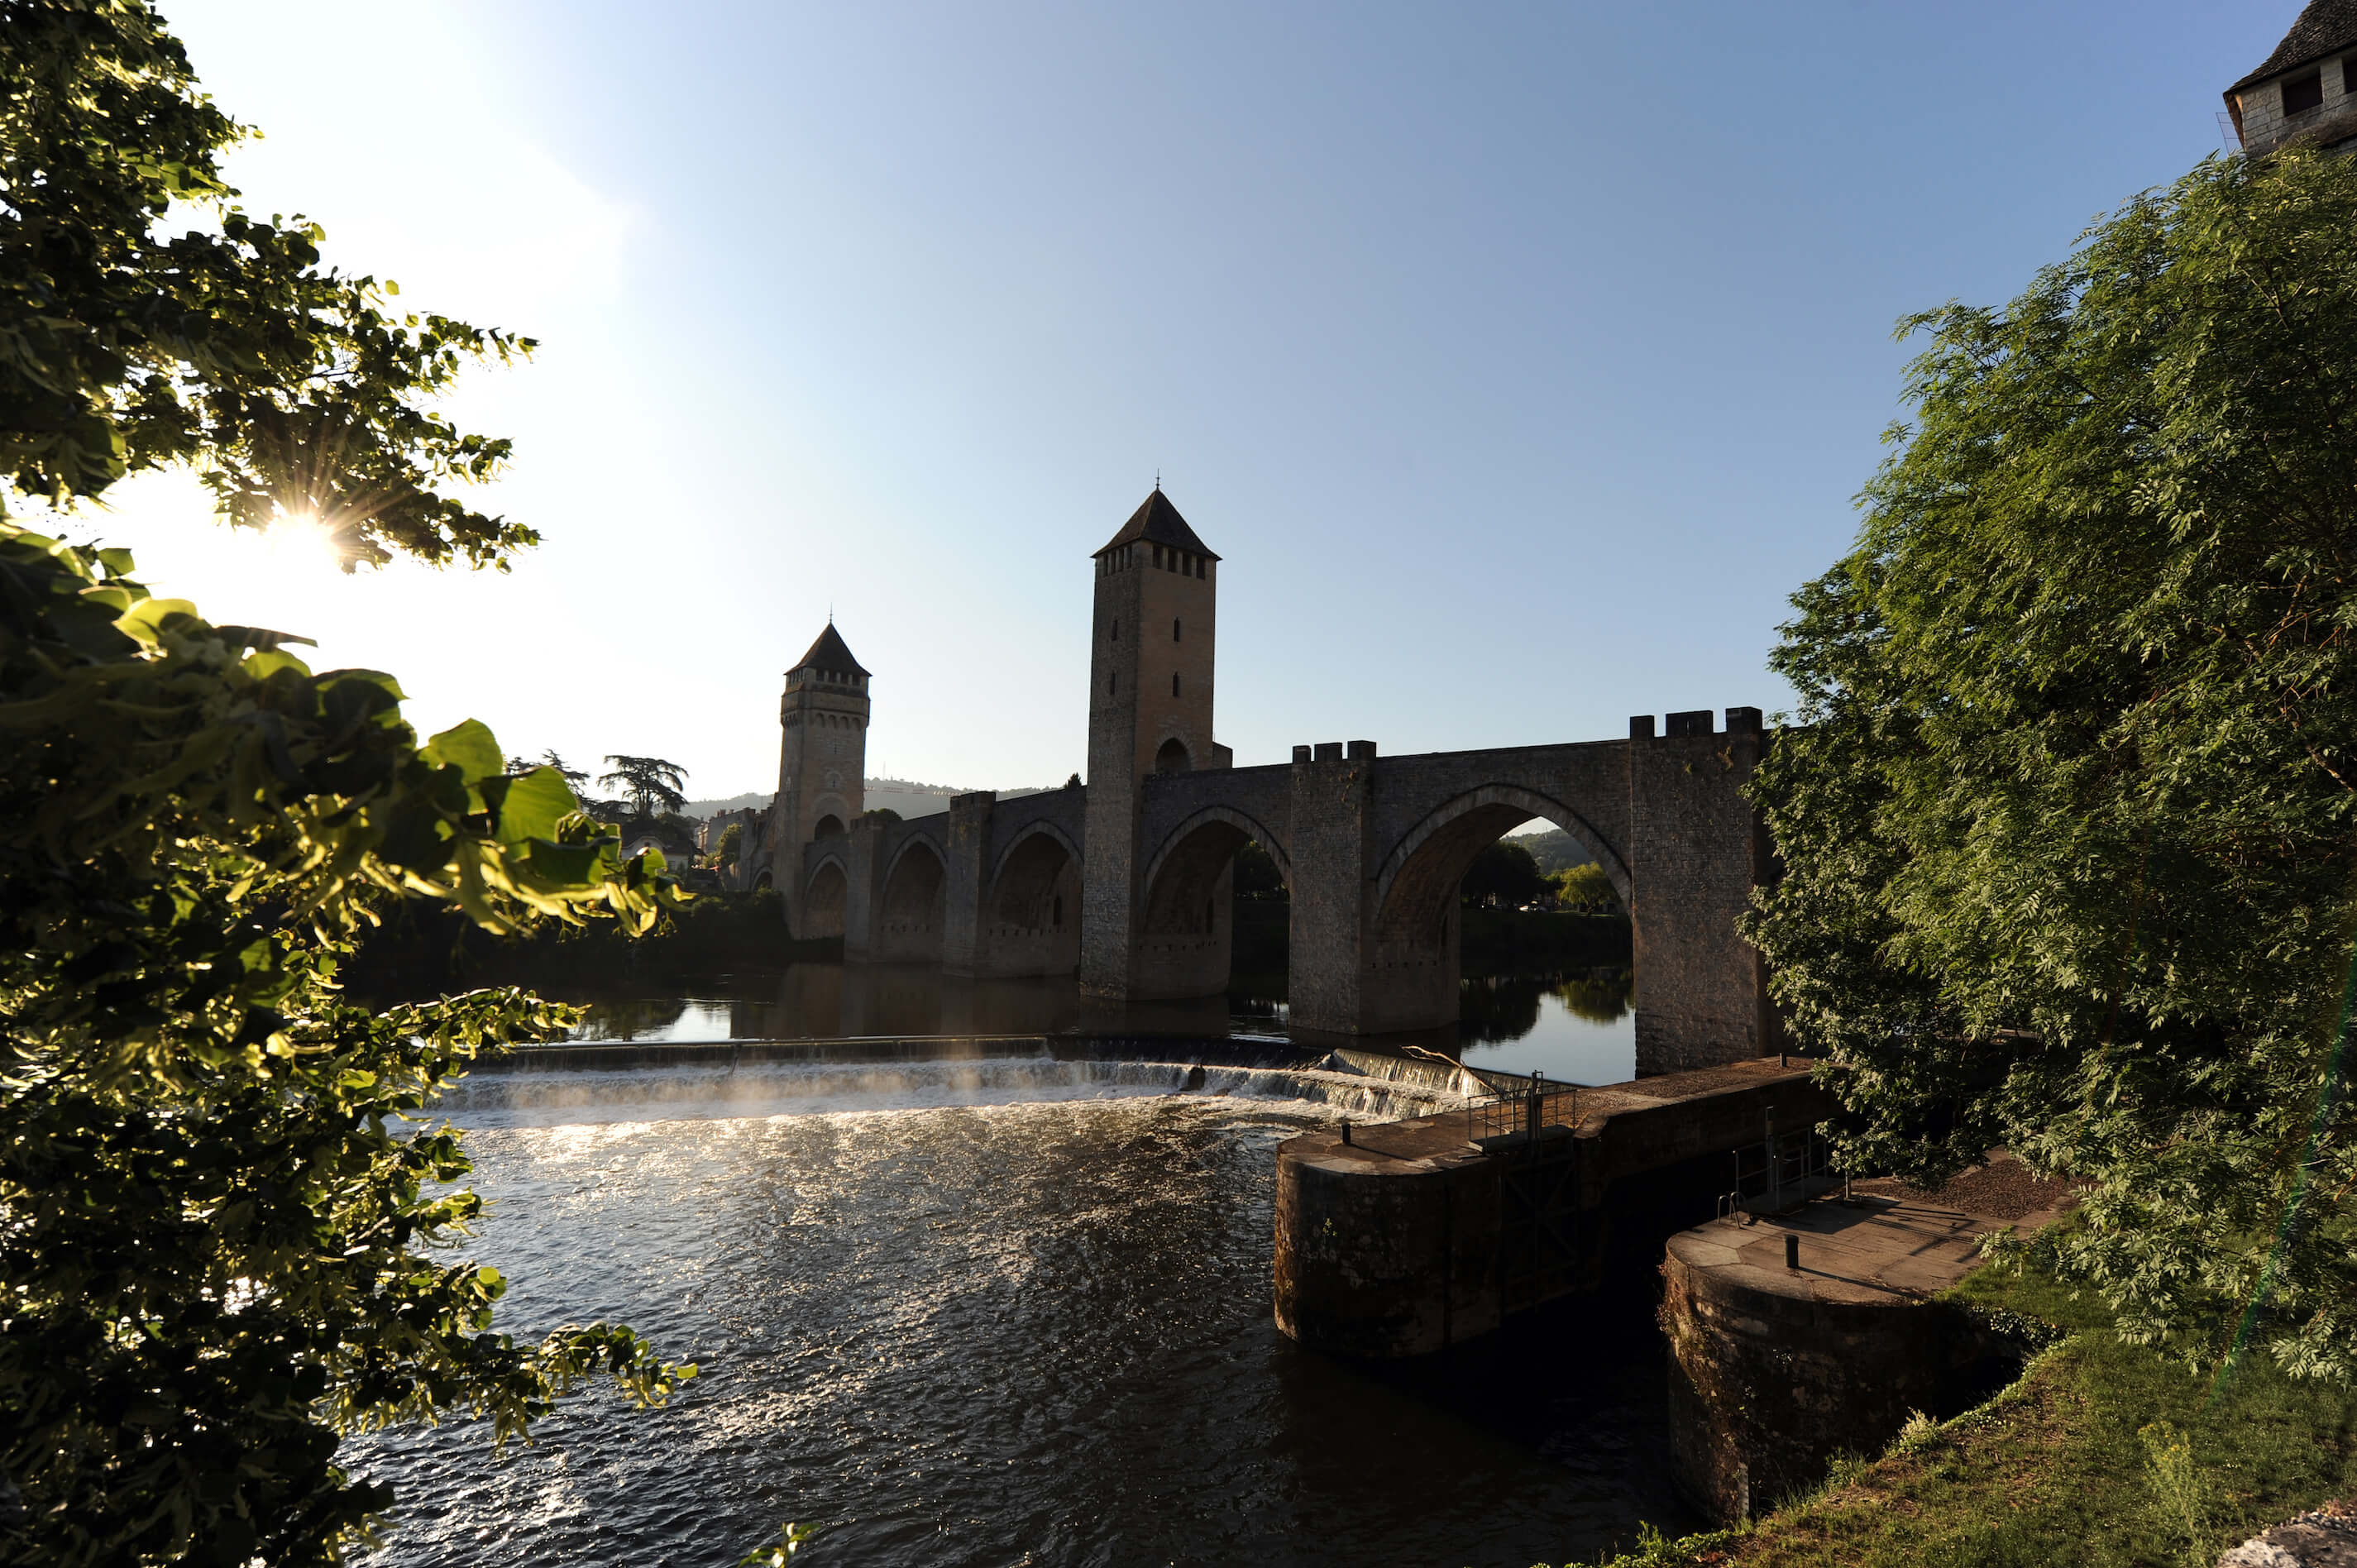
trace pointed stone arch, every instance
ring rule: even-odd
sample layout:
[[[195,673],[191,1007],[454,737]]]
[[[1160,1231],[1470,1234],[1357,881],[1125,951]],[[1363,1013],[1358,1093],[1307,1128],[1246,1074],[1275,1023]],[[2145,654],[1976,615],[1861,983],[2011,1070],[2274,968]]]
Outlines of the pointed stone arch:
[[[1622,855],[1586,817],[1563,800],[1520,785],[1497,780],[1459,793],[1431,811],[1403,836],[1381,863],[1376,878],[1375,905],[1386,919],[1405,915],[1403,904],[1427,902],[1430,895],[1454,888],[1473,855],[1515,826],[1537,817],[1562,828],[1600,865],[1626,908],[1633,899],[1633,881]]]
[[[872,956],[884,961],[938,961],[942,957],[947,903],[947,865],[939,845],[924,835],[912,835],[899,845],[883,872]]]

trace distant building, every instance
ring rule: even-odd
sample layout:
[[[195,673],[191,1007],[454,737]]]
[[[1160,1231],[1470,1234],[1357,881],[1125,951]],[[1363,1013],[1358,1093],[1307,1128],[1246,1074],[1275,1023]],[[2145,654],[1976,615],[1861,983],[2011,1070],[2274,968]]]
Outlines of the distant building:
[[[2315,146],[2330,151],[2357,150],[2357,0],[2310,0],[2273,53],[2264,62],[2224,91],[2225,109],[2244,151],[2255,156],[2287,146]]]

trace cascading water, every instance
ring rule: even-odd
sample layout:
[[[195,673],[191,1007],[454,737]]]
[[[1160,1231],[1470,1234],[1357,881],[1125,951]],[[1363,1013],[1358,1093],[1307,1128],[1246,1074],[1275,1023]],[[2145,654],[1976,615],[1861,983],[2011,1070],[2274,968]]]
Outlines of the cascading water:
[[[1060,1058],[1042,1047],[1031,1052],[930,1060],[753,1062],[726,1066],[640,1067],[627,1071],[533,1068],[527,1056],[468,1078],[437,1103],[436,1110],[462,1123],[479,1126],[544,1126],[625,1121],[809,1115],[1146,1097],[1183,1093],[1326,1107],[1360,1118],[1400,1119],[1462,1106],[1461,1084],[1479,1082],[1455,1069],[1383,1078],[1333,1058],[1315,1066],[1266,1068],[1198,1062]]]
[[[726,1568],[789,1518],[824,1524],[814,1564],[1508,1564],[1592,1559],[1645,1520],[1685,1523],[1669,1496],[1663,1361],[1643,1303],[1526,1323],[1428,1367],[1355,1369],[1297,1349],[1272,1326],[1269,1269],[1275,1145],[1309,1126],[1450,1108],[1469,1089],[1454,1065],[1353,1051],[1268,1063],[1085,1056],[999,1046],[958,1058],[867,1059],[832,1047],[800,1059],[606,1069],[532,1067],[479,1072],[432,1109],[467,1128],[489,1212],[470,1250],[511,1278],[499,1327],[522,1339],[569,1321],[626,1320],[702,1373],[664,1410],[634,1412],[606,1395],[585,1394],[497,1458],[479,1423],[380,1434],[346,1444],[348,1466],[398,1491],[386,1564],[669,1563]]]

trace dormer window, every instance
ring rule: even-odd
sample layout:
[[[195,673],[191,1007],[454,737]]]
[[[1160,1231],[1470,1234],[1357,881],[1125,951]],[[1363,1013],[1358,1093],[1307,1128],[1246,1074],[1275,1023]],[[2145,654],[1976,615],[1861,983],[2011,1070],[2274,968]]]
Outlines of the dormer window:
[[[2322,80],[2320,69],[2314,69],[2285,80],[2281,87],[2283,113],[2287,118],[2320,107],[2322,101]]]

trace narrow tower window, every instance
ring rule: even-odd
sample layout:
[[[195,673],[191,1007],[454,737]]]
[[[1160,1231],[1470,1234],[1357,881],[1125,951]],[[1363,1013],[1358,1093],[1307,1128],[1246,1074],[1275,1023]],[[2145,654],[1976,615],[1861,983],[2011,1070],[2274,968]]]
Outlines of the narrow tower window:
[[[1108,690],[1109,695],[1117,693],[1117,671],[1109,673],[1109,682]]]
[[[1175,699],[1180,695],[1180,675],[1175,671],[1172,676],[1172,695]]]
[[[1181,621],[1178,618],[1174,618],[1173,625],[1173,641],[1177,642],[1181,640]]]

